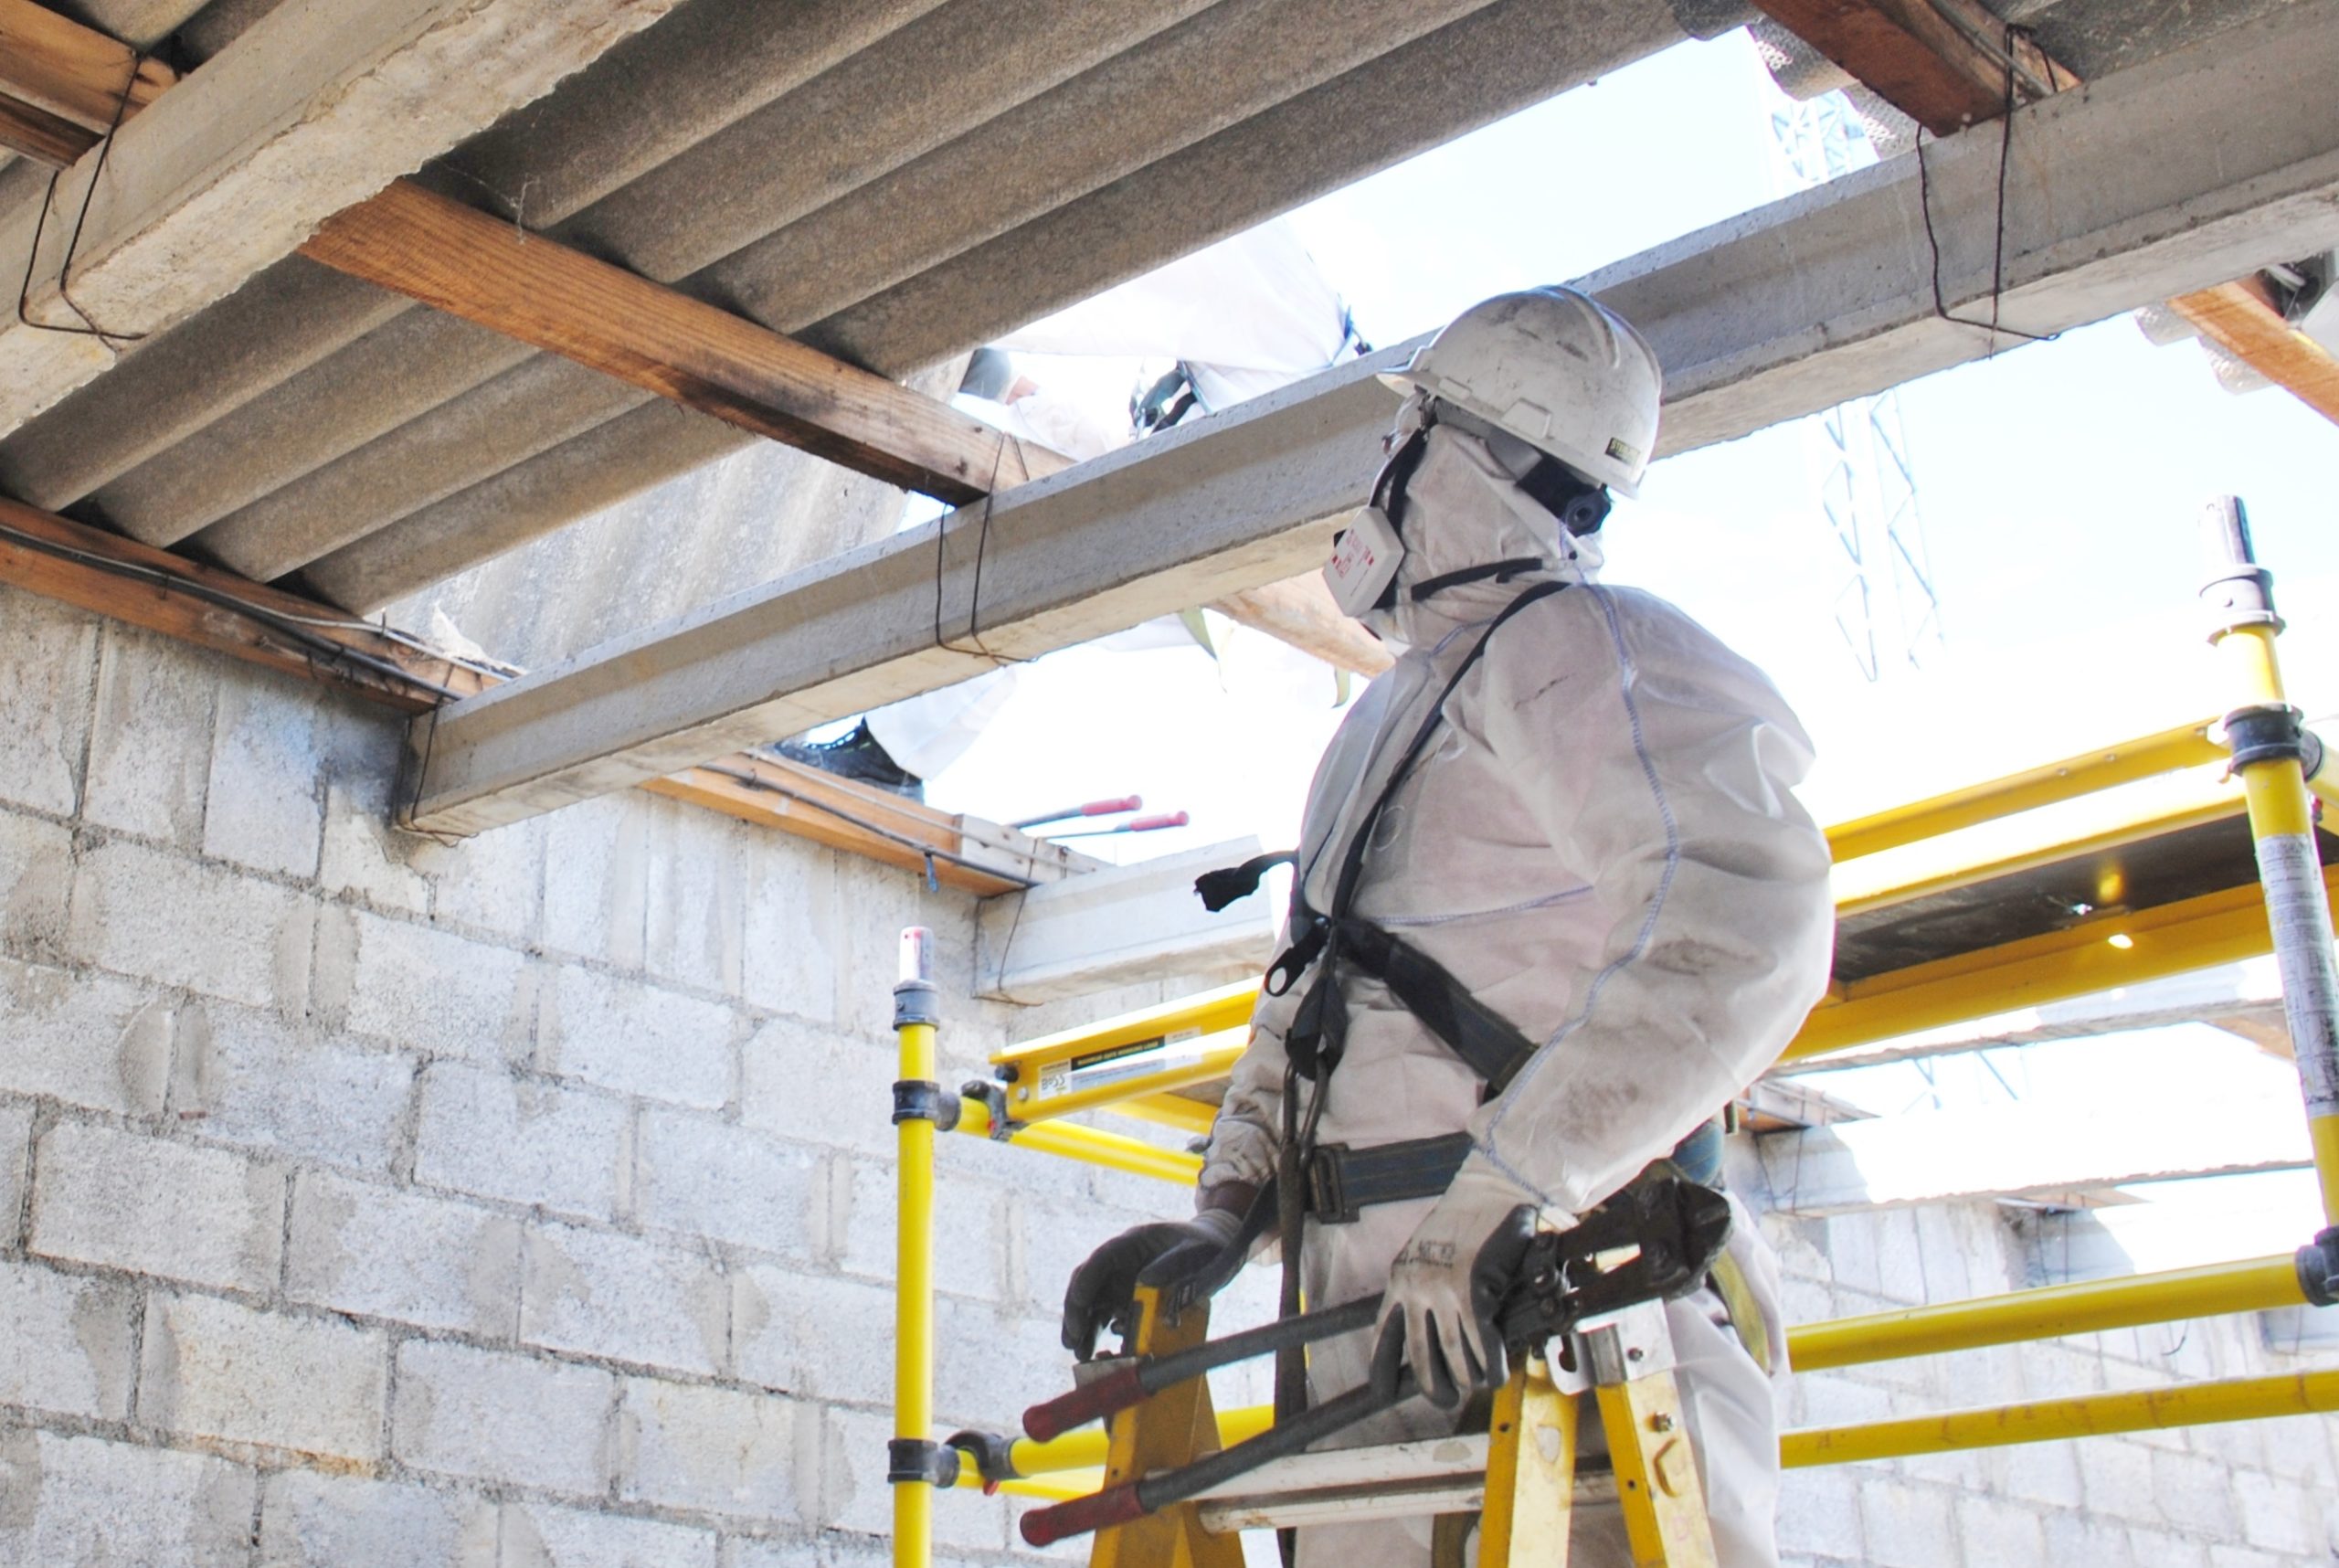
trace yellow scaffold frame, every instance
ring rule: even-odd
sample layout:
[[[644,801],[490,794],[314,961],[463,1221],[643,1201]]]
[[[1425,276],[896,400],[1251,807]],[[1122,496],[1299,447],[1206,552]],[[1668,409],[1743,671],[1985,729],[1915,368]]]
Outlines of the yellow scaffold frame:
[[[2205,524],[2224,567],[2204,594],[2217,614],[2210,634],[2237,700],[2228,712],[1843,823],[1829,831],[1840,913],[1856,914],[2246,813],[2259,866],[2259,882],[2132,912],[2114,907],[2042,934],[1833,987],[1784,1054],[1796,1060],[2272,952],[2277,956],[2327,1224],[2339,1227],[2339,974],[2334,974],[2329,901],[2338,874],[2318,864],[2313,800],[2339,799],[2339,786],[2314,774],[2321,747],[2301,731],[2281,680],[2269,575],[2254,562],[2238,502],[2215,502]],[[1214,1107],[1185,1091],[1223,1078],[1241,1048],[1258,985],[1241,983],[1014,1046],[992,1058],[999,1082],[955,1097],[935,1090],[931,984],[905,956],[901,1019],[899,1331],[895,1446],[895,1568],[928,1568],[932,1485],[985,1486],[972,1467],[938,1459],[931,1423],[933,1134],[938,1125],[1118,1171],[1191,1185],[1200,1171],[1197,1155],[1062,1118],[1100,1109],[1181,1130],[1207,1131]],[[1917,1307],[1789,1328],[1790,1365],[1809,1371],[2311,1303],[2307,1272],[2330,1266],[2339,1233],[2327,1230],[2301,1253]],[[1782,1435],[1782,1464],[1796,1467],[2202,1424],[2339,1411],[2339,1369],[2013,1404]],[[1095,1490],[1107,1458],[1107,1432],[1095,1428],[1008,1448],[1005,1489],[1058,1501]],[[1963,831],[2110,794],[2091,819],[2040,840],[1975,843]],[[1265,1407],[1217,1413],[1219,1440],[1229,1445],[1264,1430],[1272,1415]]]

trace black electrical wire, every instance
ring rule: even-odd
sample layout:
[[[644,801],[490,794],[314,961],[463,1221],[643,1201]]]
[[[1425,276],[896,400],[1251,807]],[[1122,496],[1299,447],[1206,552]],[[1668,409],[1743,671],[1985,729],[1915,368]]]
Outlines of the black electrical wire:
[[[20,324],[43,331],[95,337],[107,347],[140,341],[150,334],[143,333],[110,333],[101,328],[69,293],[69,271],[99,181],[102,176],[115,134],[126,115],[132,93],[147,56],[143,50],[132,52],[128,75],[105,132],[97,144],[98,158],[84,193],[58,275],[58,296],[84,324],[80,328],[35,321],[28,314],[29,298],[46,222],[59,180],[66,170],[61,167],[52,172],[37,219],[16,311]]]
[[[403,685],[426,690],[451,702],[470,694],[426,679],[397,665],[308,630],[318,625],[383,635],[385,630],[361,621],[338,622],[265,609],[228,592],[166,571],[123,561],[44,538],[0,522],[0,539],[11,545],[185,596],[228,610],[291,639],[314,655],[359,666]],[[471,668],[460,661],[431,652],[451,667]],[[399,634],[391,640],[422,648],[415,640]]]
[[[1995,186],[1995,215],[1990,319],[1986,322],[1953,313],[1946,306],[1941,274],[1941,250],[1931,211],[1929,166],[1924,155],[1926,132],[1921,123],[1917,127],[1915,153],[1920,185],[1921,215],[1931,257],[1931,280],[1935,314],[1943,321],[1979,328],[1992,334],[1989,355],[1994,357],[2000,334],[2036,343],[2055,342],[2060,333],[2039,334],[2003,325],[1998,318],[2004,283],[2006,197],[2014,113],[2017,105],[2014,41],[2017,35],[2027,36],[2028,31],[2009,23],[2006,31],[2006,82],[2001,117],[2001,141]]]
[[[983,499],[983,509],[979,519],[966,638],[973,647],[960,648],[943,633],[943,615],[947,540],[949,533],[947,515],[937,521],[934,612],[934,645],[952,652],[969,653],[989,660],[994,668],[1030,662],[996,652],[986,646],[979,633],[979,613],[982,577],[999,480],[1008,445],[1012,442],[1019,455],[1019,465],[1028,474],[1029,469],[1021,439],[1002,430],[994,453],[994,466]]]

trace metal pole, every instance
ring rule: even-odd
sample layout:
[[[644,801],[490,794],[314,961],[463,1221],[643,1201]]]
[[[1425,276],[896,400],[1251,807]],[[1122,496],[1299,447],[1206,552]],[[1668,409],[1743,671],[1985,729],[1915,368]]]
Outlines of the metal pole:
[[[2299,711],[2286,700],[2274,643],[2282,624],[2273,609],[2270,573],[2256,564],[2245,512],[2239,498],[2226,496],[2210,502],[2201,524],[2211,575],[2201,591],[2214,616],[2209,638],[2225,663],[2237,705],[2226,716],[2227,741],[2244,788],[2290,1033],[2299,1071],[2327,1224],[2339,1226],[2339,965],[2334,965],[2330,912],[2316,845],[2312,805],[2302,766],[2305,746]]]
[[[2048,1287],[1994,1297],[1904,1308],[1853,1318],[1792,1326],[1787,1332],[1790,1365],[1803,1372],[2109,1330],[2306,1304],[2308,1300],[2294,1256],[2286,1255],[2162,1273]]]
[[[2229,1380],[1944,1413],[1845,1427],[1787,1432],[1782,1436],[1782,1464],[1785,1468],[1829,1465],[2052,1440],[2339,1410],[2339,1371],[2326,1370],[2305,1373]]]
[[[1200,1175],[1200,1157],[1099,1128],[1049,1121],[1014,1129],[1005,1140],[1017,1147],[1034,1150],[1104,1168],[1191,1186]],[[968,1097],[958,1100],[958,1117],[951,1130],[964,1135],[994,1138],[990,1108],[982,1100]]]
[[[932,976],[931,933],[913,927],[902,932],[899,979],[894,991],[900,1077],[894,1086],[894,1119],[897,1129],[897,1288],[894,1441],[890,1445],[888,1478],[894,1489],[894,1562],[896,1568],[930,1568],[932,1512],[937,1451],[931,1436],[934,1363],[933,1298],[933,1202],[935,1126],[938,1090],[934,1081],[938,1011]]]

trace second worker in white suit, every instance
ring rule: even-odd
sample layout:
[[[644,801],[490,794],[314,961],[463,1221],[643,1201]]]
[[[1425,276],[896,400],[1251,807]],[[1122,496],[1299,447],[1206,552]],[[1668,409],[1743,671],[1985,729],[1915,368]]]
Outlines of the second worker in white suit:
[[[1495,298],[1458,317],[1402,375],[1408,394],[1369,509],[1340,541],[1326,574],[1343,607],[1403,653],[1354,705],[1318,767],[1297,853],[1294,910],[1209,1145],[1194,1220],[1138,1228],[1108,1244],[1076,1272],[1066,1301],[1066,1342],[1083,1355],[1138,1279],[1159,1286],[1221,1271],[1244,1214],[1272,1179],[1310,1194],[1297,1281],[1311,1309],[1388,1291],[1381,1326],[1311,1350],[1307,1395],[1317,1403],[1367,1381],[1381,1343],[1447,1398],[1413,1400],[1339,1439],[1357,1445],[1450,1432],[1461,1397],[1493,1372],[1472,1277],[1535,1220],[1561,1228],[1665,1157],[1712,1168],[1710,1118],[1776,1058],[1825,987],[1832,927],[1826,842],[1791,793],[1812,759],[1802,726],[1769,681],[1669,603],[1597,579],[1608,492],[1633,495],[1656,437],[1660,378],[1653,354],[1632,328],[1585,295],[1545,288]],[[1683,1392],[1723,1568],[1775,1564],[1776,1432],[1768,1369],[1783,1372],[1773,1260],[1740,1209],[1724,1292],[1708,1288],[1668,1307]],[[1430,1562],[1430,1520],[1300,1531],[1301,1568],[1397,1568]],[[1630,1560],[1582,1520],[1572,1562],[1596,1568]]]

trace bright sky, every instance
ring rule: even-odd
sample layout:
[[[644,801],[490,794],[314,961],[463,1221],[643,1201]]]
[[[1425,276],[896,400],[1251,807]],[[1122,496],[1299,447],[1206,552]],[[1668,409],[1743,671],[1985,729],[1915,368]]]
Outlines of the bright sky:
[[[1824,821],[2165,726],[2217,706],[2194,607],[2196,516],[2212,494],[2242,494],[2293,630],[2284,644],[2293,688],[2311,713],[2339,711],[2339,431],[2281,391],[2228,395],[2193,344],[2156,348],[2122,317],[1909,385],[1898,396],[1942,628],[1914,671],[1895,657],[1889,579],[1877,577],[1885,672],[1872,683],[1854,661],[1835,615],[1853,574],[1819,507],[1819,438],[1809,421],[1665,461],[1608,525],[1608,577],[1673,599],[1769,671],[1807,721],[1822,756],[1805,797]],[[1773,95],[1743,34],[1676,49],[1309,205],[1294,220],[1370,339],[1388,344],[1434,327],[1476,299],[1522,284],[1568,279],[1774,198],[1787,187],[1767,126]],[[1141,792],[1149,810],[1188,810],[1194,825],[1178,832],[1083,842],[1112,858],[1138,858],[1252,834],[1276,848],[1294,841],[1306,781],[1338,717],[1330,673],[1270,641],[1223,624],[1219,662],[1192,648],[1127,654],[1079,651],[1024,668],[1016,702],[929,791],[936,803],[1001,821],[1095,797]],[[2080,1105],[2106,1080],[2157,1086],[2208,1077],[2241,1091],[2291,1080],[2288,1065],[2198,1027],[1995,1055],[2016,1093]],[[2249,1179],[2250,1192],[2302,1240],[2313,1227],[2311,1189],[2285,1176]],[[1903,1066],[1834,1085],[1879,1110],[1897,1110],[1932,1088]],[[1967,1062],[1941,1075],[1952,1103],[2006,1097],[1985,1065]],[[1092,368],[1107,398],[1125,395],[1127,367]]]

